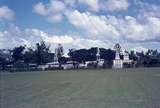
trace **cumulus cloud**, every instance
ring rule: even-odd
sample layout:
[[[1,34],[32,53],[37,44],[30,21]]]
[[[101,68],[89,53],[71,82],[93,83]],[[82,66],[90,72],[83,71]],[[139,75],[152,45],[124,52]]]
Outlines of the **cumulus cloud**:
[[[145,21],[143,23],[141,22],[137,19],[133,17],[126,17],[123,24],[123,27],[121,27],[121,30],[127,39],[131,41],[158,41],[157,38],[160,38],[160,29],[157,27],[159,27],[160,19],[156,17],[147,17]]]
[[[40,2],[34,5],[33,10],[36,13],[44,17],[49,21],[54,22],[59,22],[66,18],[70,25],[76,29],[75,34],[79,34],[77,35],[66,34],[71,33],[73,29],[65,28],[67,30],[67,33],[60,32],[61,35],[50,34],[38,29],[34,28],[30,28],[22,30],[18,26],[13,25],[6,30],[0,32],[0,47],[8,47],[12,46],[13,47],[17,45],[23,44],[27,44],[28,46],[33,45],[37,42],[41,41],[42,39],[53,46],[59,43],[65,44],[66,48],[88,48],[94,46],[104,47],[108,47],[112,48],[113,45],[118,42],[122,43],[126,42],[126,48],[128,47],[138,49],[144,49],[143,45],[139,43],[146,43],[145,46],[150,42],[152,43],[156,42],[156,45],[160,43],[160,11],[159,13],[160,8],[159,6],[141,2],[141,1],[136,2],[135,4],[138,9],[137,13],[131,16],[126,14],[121,15],[109,14],[115,11],[124,11],[128,9],[131,4],[128,0],[50,0],[49,4]],[[6,9],[0,8],[0,14],[0,19],[11,19],[8,17],[4,17],[5,13],[10,13],[8,12],[1,11]],[[14,17],[14,12],[12,15],[7,15]],[[9,44],[5,44],[9,41]],[[102,13],[105,11],[105,14]],[[79,9],[84,8],[86,9]]]
[[[121,18],[114,16],[97,16],[87,12],[82,13],[76,10],[77,11],[71,12],[72,13],[68,14],[68,18],[71,24],[73,24],[75,27],[80,29],[84,31],[89,38],[96,39],[102,39],[109,40],[113,42],[121,40],[126,40],[129,42],[133,42],[152,41],[160,41],[156,39],[159,38],[160,38],[160,18],[156,17],[147,17],[145,21],[141,22],[140,21],[138,18],[130,16],[120,17]]]
[[[95,47],[108,48],[112,48],[112,44],[113,45],[111,42],[107,42],[102,40],[95,40],[83,38],[76,38],[73,44],[73,45],[77,47],[74,48],[88,48]]]
[[[9,47],[14,46],[18,44],[21,44],[21,38],[17,38],[20,36],[21,32],[18,27],[14,27],[16,26],[12,27],[14,26],[11,27],[7,29],[9,30],[1,31],[1,33],[0,33],[2,38],[1,39],[0,41],[1,45],[0,47],[3,48],[11,48]]]
[[[33,11],[38,14],[43,16],[47,17],[48,20],[52,22],[59,22],[63,20],[65,16],[64,14],[68,11],[78,9],[76,10],[81,10],[84,6],[85,8],[85,10],[83,11],[97,12],[97,13],[101,11],[101,10],[106,11],[116,11],[127,10],[129,6],[129,4],[128,0],[50,0],[50,2],[45,4],[45,3],[40,2],[34,5],[33,7]]]
[[[48,4],[45,4],[41,2],[38,3],[34,5],[33,10],[34,12],[40,15],[47,17],[48,20],[52,22],[59,22],[63,19],[63,15],[65,11],[66,7],[66,6],[63,1],[55,0],[50,1]]]
[[[97,39],[97,37],[100,39],[106,39],[110,40],[109,39],[113,40],[114,39],[118,39],[120,34],[119,33],[117,29],[112,25],[106,22],[106,18],[103,16],[97,16],[93,15],[90,13],[89,12],[81,13],[80,12],[76,10],[77,11],[72,12],[68,14],[68,18],[71,24],[72,24],[76,27],[81,29],[85,31],[86,35],[91,36],[90,38],[95,39]]]
[[[103,10],[110,11],[116,11],[127,10],[130,4],[129,4],[128,0],[106,0],[108,1],[104,1],[101,3],[101,7]]]
[[[6,30],[2,31],[0,31],[0,37],[3,37],[0,40],[1,46],[0,44],[0,49],[7,48],[12,48],[16,46],[23,45],[27,45],[29,47],[34,44],[42,40],[43,39],[39,36],[39,32],[36,31],[36,29],[27,29],[23,30],[13,24],[11,24]]]
[[[112,48],[116,42],[112,41],[109,39],[102,39],[97,36],[97,39],[93,39],[89,37],[84,37],[77,35],[63,34],[65,35],[56,35],[45,32],[45,31],[34,28],[30,28],[22,30],[18,26],[12,25],[6,30],[2,31],[0,31],[0,48],[12,48],[16,46],[23,45],[28,45],[26,46],[31,47],[35,46],[36,43],[42,41],[40,40],[44,40],[46,43],[51,45],[51,50],[54,51],[54,48],[58,45],[56,44],[61,43],[64,47],[66,52],[69,50],[67,49],[74,48],[78,49],[82,48],[99,47],[108,48]],[[153,48],[152,45],[154,46],[154,45],[158,46],[159,44],[159,42],[152,41],[154,42],[149,42],[151,44],[148,44],[148,42],[140,42],[135,43],[123,40],[122,48],[127,49],[127,50],[131,48],[133,50],[137,50],[141,51],[142,50],[146,50],[148,46],[148,48]]]
[[[78,2],[83,4],[89,7],[89,9],[96,12],[99,11],[99,7],[100,9],[99,4],[99,0],[78,0]]]
[[[151,16],[156,17],[160,17],[160,10],[159,12],[160,8],[159,4],[154,4],[146,2],[142,2],[142,0],[135,0],[135,6],[138,7],[134,10],[136,10],[140,13],[142,14],[139,15],[139,19],[142,15],[146,17]]]
[[[23,45],[25,45],[29,47],[33,47],[36,43],[42,41],[40,40],[44,40],[46,43],[51,45],[52,52],[53,50],[54,52],[54,48],[58,45],[56,44],[60,43],[65,46],[65,51],[66,51],[71,48],[78,48],[76,49],[82,48],[99,47],[110,47],[108,46],[112,44],[111,43],[107,43],[100,40],[98,40],[86,39],[79,36],[67,35],[56,35],[47,33],[42,30],[37,29],[33,28],[30,28],[22,30],[19,27],[12,24],[8,29],[9,30],[1,31],[0,32],[0,48],[12,48],[16,46]],[[6,44],[7,43],[9,44]]]
[[[155,31],[151,34],[153,34],[157,35],[155,34],[160,35],[160,18],[154,17],[150,17],[147,19],[151,28],[150,29],[151,31]]]
[[[47,10],[43,3],[41,2],[37,3],[34,7],[34,12],[37,13],[41,15],[47,15]]]
[[[70,44],[75,41],[74,40],[71,36],[63,35],[65,36],[51,36],[53,37],[45,36],[41,38],[44,38],[44,42],[45,41],[51,44],[56,44],[60,43],[65,44]]]
[[[4,36],[2,32],[0,32],[0,48],[4,47],[2,45],[3,39],[4,37],[2,36]]]
[[[0,20],[13,20],[14,18],[14,12],[6,6],[0,6]]]
[[[131,49],[132,50],[136,52],[143,52],[141,51],[146,52],[148,51],[148,49],[142,46],[137,46]]]

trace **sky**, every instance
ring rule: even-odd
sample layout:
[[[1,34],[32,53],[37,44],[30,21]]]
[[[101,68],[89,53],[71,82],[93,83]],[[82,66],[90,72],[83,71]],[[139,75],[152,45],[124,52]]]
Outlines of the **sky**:
[[[0,49],[8,48],[12,48],[21,45],[25,45],[28,47],[32,47],[38,42],[42,40],[51,45],[51,49],[54,50],[58,43],[62,44],[65,50],[73,48],[75,49],[95,47],[113,48],[115,43],[120,43],[123,49],[130,50],[141,51],[145,51],[148,49],[156,49],[160,50],[160,0],[0,0]]]

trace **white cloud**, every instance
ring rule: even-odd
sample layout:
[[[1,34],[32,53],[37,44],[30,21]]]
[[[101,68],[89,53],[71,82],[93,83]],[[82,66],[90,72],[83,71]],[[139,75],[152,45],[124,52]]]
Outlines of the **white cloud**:
[[[11,27],[7,29],[9,30],[2,31],[1,33],[2,39],[0,40],[1,46],[0,47],[3,48],[9,48],[18,44],[21,44],[20,38],[17,38],[20,36],[21,32],[18,27],[14,26]]]
[[[99,2],[98,4],[99,0],[78,0],[80,4],[81,3],[90,7],[88,8],[93,11],[96,11],[96,13],[99,9]]]
[[[120,34],[119,33],[116,28],[112,25],[106,22],[106,20],[104,16],[97,16],[93,15],[90,13],[89,12],[81,13],[80,12],[76,10],[77,11],[72,12],[68,14],[68,19],[72,25],[73,24],[76,27],[85,31],[86,35],[91,36],[90,38],[95,39],[99,38],[100,39],[109,39],[113,40],[114,39],[118,39]]]
[[[50,0],[49,3],[43,4],[45,3],[40,2],[34,5],[33,7],[33,11],[38,14],[43,16],[47,17],[48,20],[52,22],[58,22],[62,21],[65,16],[66,12],[71,10],[75,10],[75,9],[79,11],[82,9],[84,11],[87,11],[97,13],[101,11],[101,10],[106,11],[116,11],[127,10],[129,6],[129,4],[128,0]],[[84,10],[83,9],[84,7]]]
[[[33,29],[29,29],[21,30],[19,27],[12,24],[11,23],[10,27],[9,27],[5,30],[4,31],[0,31],[0,35],[2,36],[2,39],[0,39],[0,44],[1,42],[0,49],[3,48],[1,49],[6,48],[12,48],[16,46],[23,45],[25,44],[26,45],[30,47],[32,45],[42,40],[41,39],[39,36],[38,32],[35,32],[37,31]]]
[[[148,51],[148,49],[142,46],[137,46],[131,49],[132,50],[136,52],[142,52],[143,50],[144,53]]]
[[[30,36],[34,38],[40,38],[37,40],[43,40],[48,43],[51,44],[56,44],[60,43],[65,44],[71,44],[72,43],[74,39],[70,36],[66,35],[58,36],[60,35],[52,35],[45,32],[41,30],[37,29],[26,29],[25,31],[25,35],[28,35],[25,37]]]
[[[109,42],[107,42],[107,43],[100,40],[98,40],[86,39],[79,36],[67,35],[52,35],[45,32],[41,30],[35,29],[28,29],[25,34],[28,33],[27,36],[29,35],[34,38],[37,37],[41,38],[43,40],[49,44],[51,44],[52,47],[56,47],[57,44],[60,43],[64,45],[66,49],[73,48],[88,48],[96,46],[101,47],[107,47],[112,44]]]
[[[151,41],[158,41],[160,40],[159,23],[160,18],[154,13],[158,13],[157,9],[160,9],[153,5],[148,14],[146,12],[144,15],[144,10],[142,15],[142,11],[137,15],[131,17],[131,16],[118,17],[109,15],[103,16],[93,14],[90,12],[81,12],[77,10],[68,12],[67,14],[65,11],[65,15],[68,19],[70,23],[80,30],[84,36],[85,37],[92,39],[107,40],[114,42],[118,41],[119,42],[123,42],[120,40],[127,40],[128,42],[132,42]],[[128,9],[128,8],[130,4],[127,0],[107,0],[103,5],[109,4],[107,11],[115,11],[124,10]],[[68,2],[68,4],[76,5],[74,4],[78,2],[85,4],[96,4],[96,5],[103,2],[101,1],[93,1],[95,2],[90,1],[78,0],[74,0],[74,2]],[[61,18],[57,18],[59,19],[63,18],[59,16]]]
[[[120,28],[121,33],[125,35],[125,37],[129,39],[130,40],[138,41],[145,40],[147,37],[148,39],[146,32],[145,33],[145,29],[144,25],[140,24],[137,20],[138,19],[134,19],[136,18],[130,16],[126,16],[124,20],[123,18],[123,22]]]
[[[150,16],[155,17],[160,17],[160,13],[159,9],[160,11],[160,6],[158,4],[154,4],[146,2],[142,2],[142,0],[135,0],[135,4],[137,8],[134,9],[137,10],[140,14],[139,15],[139,19],[141,16],[150,17],[148,16],[152,17]]]
[[[88,48],[94,46],[107,47],[111,47],[117,42],[121,43],[126,42],[126,45],[133,44],[129,46],[125,46],[131,48],[138,47],[142,47],[142,44],[135,44],[138,43],[146,43],[145,46],[149,42],[155,42],[160,43],[160,16],[159,7],[155,5],[141,4],[142,8],[144,5],[144,8],[139,10],[138,13],[132,16],[123,15],[117,16],[107,14],[103,15],[99,15],[102,14],[97,12],[103,10],[107,11],[105,12],[112,11],[110,12],[117,11],[127,10],[131,4],[126,0],[52,0],[46,4],[40,2],[35,5],[33,10],[40,15],[44,16],[48,20],[52,22],[60,22],[66,17],[71,25],[75,27],[76,31],[74,31],[77,36],[72,35],[64,33],[61,33],[62,35],[49,34],[41,30],[35,29],[29,29],[21,30],[17,26],[13,26],[6,30],[0,32],[0,46],[6,47],[13,46],[24,43],[22,44],[32,45],[36,42],[38,42],[43,39],[48,43],[52,44],[53,46],[58,43],[64,44],[68,48]],[[79,7],[84,4],[85,9],[80,10]],[[69,34],[73,31],[71,29],[67,29]],[[9,44],[5,44],[9,41]],[[105,7],[100,6],[106,6]]]
[[[3,38],[3,34],[4,33],[0,32],[0,48],[4,47],[2,45],[3,40],[4,36]]]
[[[103,10],[110,11],[116,11],[127,10],[130,4],[129,4],[128,0],[109,0],[101,2],[101,6]]]
[[[35,8],[32,10],[36,13],[40,14],[41,15],[45,15],[43,16],[47,15],[47,10],[43,3],[41,2],[37,3],[33,8]]]
[[[0,48],[12,48],[16,46],[22,45],[26,45],[29,47],[35,46],[36,43],[42,41],[40,40],[44,40],[46,43],[51,45],[51,50],[54,51],[54,48],[58,45],[56,44],[61,43],[64,47],[66,52],[69,50],[67,49],[74,48],[78,49],[82,48],[99,47],[108,48],[112,48],[114,45],[116,43],[111,40],[106,39],[102,39],[97,36],[97,38],[95,39],[83,37],[82,36],[66,34],[62,35],[58,35],[50,34],[42,30],[41,30],[34,28],[30,28],[22,30],[18,27],[14,25],[12,25],[7,29],[9,30],[1,31],[0,32]],[[123,44],[121,43],[119,44],[122,44],[122,48],[127,49],[132,49],[141,51],[142,50],[146,50],[148,46],[148,48],[152,48],[156,46],[157,49],[159,44],[158,42],[149,42],[149,45],[148,42],[144,42],[142,43],[137,41],[136,43],[123,40]]]
[[[51,22],[59,22],[63,20],[64,16],[61,14],[57,14],[53,15],[52,17],[52,15],[48,17],[48,20]]]
[[[78,4],[81,4],[86,6],[89,8],[87,8],[88,10],[86,11],[90,11],[99,12],[100,10],[111,11],[116,11],[127,10],[130,4],[128,0],[71,0],[74,2],[68,2],[73,5],[72,6],[74,5],[74,7],[78,7],[77,3]],[[68,1],[70,0],[66,0]]]
[[[150,35],[156,35],[154,36],[159,35],[160,37],[160,18],[154,17],[148,17],[149,28],[148,29],[153,33]]]
[[[160,18],[156,17],[145,17],[146,20],[142,20],[144,21],[142,23],[138,18],[129,16],[121,17],[109,16],[98,16],[94,15],[89,12],[82,12],[82,13],[76,10],[77,11],[72,12],[67,15],[70,22],[73,25],[84,33],[87,38],[94,39],[106,40],[114,42],[122,42],[123,40],[127,40],[128,42],[132,42],[151,41],[160,41],[156,39],[159,38],[160,38]]]
[[[76,38],[73,43],[74,46],[77,46],[74,48],[86,48],[97,47],[110,48],[112,47],[112,43],[108,42],[105,42],[101,40],[96,40],[81,38]]]
[[[0,6],[0,20],[13,20],[14,18],[14,12],[6,6]]]
[[[71,7],[75,7],[75,5],[77,1],[78,0],[64,0],[64,2],[67,6]]]
[[[51,2],[47,4],[42,4],[44,3],[40,2],[34,5],[33,10],[34,12],[45,17],[47,17],[47,19],[51,22],[59,22],[64,19],[62,18],[64,17],[63,15],[66,10],[66,4],[65,6],[64,2],[57,0],[51,0],[53,1],[49,1]]]
[[[0,49],[7,48],[12,48],[16,46],[23,45],[27,45],[25,46],[31,47],[35,46],[36,43],[42,41],[40,40],[44,40],[46,43],[51,45],[51,48],[54,52],[54,48],[58,45],[56,44],[60,43],[65,46],[65,51],[66,51],[70,48],[78,48],[76,49],[83,48],[88,48],[94,46],[107,47],[108,45],[106,43],[99,40],[98,41],[89,39],[84,39],[79,36],[65,35],[59,35],[49,34],[41,30],[37,29],[29,29],[21,30],[18,26],[12,25],[7,30],[0,32]]]
[[[52,13],[58,13],[64,11],[65,7],[65,6],[64,2],[55,0],[53,0],[52,2],[51,0],[50,6],[48,11]]]
[[[122,29],[120,29],[123,34],[124,34],[127,39],[128,37],[128,40],[133,41],[156,41],[157,38],[160,38],[160,29],[158,28],[160,25],[160,19],[155,17],[145,17],[146,20],[143,21],[143,23],[141,22],[137,19],[133,17],[128,17],[128,18],[126,17],[123,24],[122,23],[123,27],[119,27]]]
[[[73,37],[65,35],[63,36],[53,36],[49,37],[49,36],[42,37],[44,40],[45,41],[51,44],[56,44],[60,43],[65,44],[73,44],[71,43],[75,41],[74,40]]]

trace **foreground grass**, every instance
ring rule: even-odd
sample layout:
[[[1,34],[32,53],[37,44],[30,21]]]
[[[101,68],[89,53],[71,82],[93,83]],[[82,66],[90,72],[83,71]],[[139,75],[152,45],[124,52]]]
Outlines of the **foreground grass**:
[[[17,73],[1,73],[0,80],[0,87],[1,99],[0,103],[2,108],[160,108],[160,68],[153,68],[151,69],[134,69],[112,70],[78,70],[56,71],[39,72]]]

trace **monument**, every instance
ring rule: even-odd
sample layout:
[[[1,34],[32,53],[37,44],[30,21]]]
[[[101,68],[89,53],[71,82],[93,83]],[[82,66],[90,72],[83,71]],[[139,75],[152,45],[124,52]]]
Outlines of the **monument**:
[[[120,59],[120,55],[122,51],[121,48],[121,46],[117,43],[114,47],[114,48],[116,52],[115,56],[115,60],[113,60],[113,68],[123,68],[123,60]]]
[[[100,66],[100,49],[97,47],[96,59],[97,67],[98,69]]]
[[[124,51],[123,58],[123,66],[125,64],[126,65],[127,63],[128,66],[132,64],[132,60],[129,59],[129,55],[127,51]]]
[[[97,49],[96,60],[98,63],[100,60],[100,50],[97,46]]]
[[[59,64],[59,58],[63,56],[64,52],[63,54],[63,46],[60,44],[58,44],[57,48],[55,48],[54,60],[54,64]]]
[[[124,51],[123,57],[124,61],[127,61],[125,62],[129,61],[129,55],[127,51]]]
[[[55,48],[54,60],[54,64],[59,64],[58,59],[58,50],[59,49]]]

